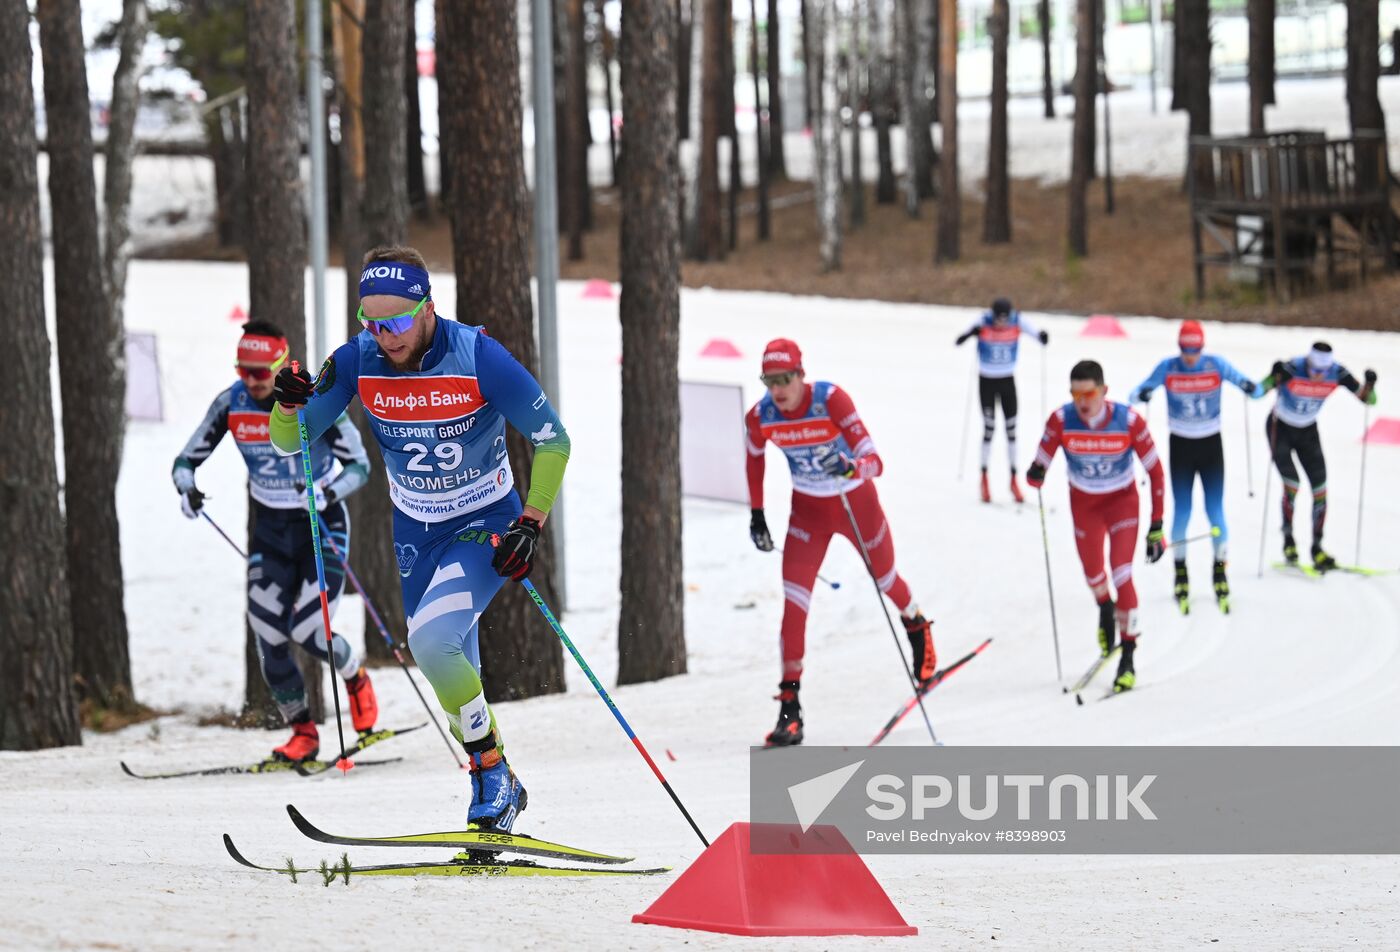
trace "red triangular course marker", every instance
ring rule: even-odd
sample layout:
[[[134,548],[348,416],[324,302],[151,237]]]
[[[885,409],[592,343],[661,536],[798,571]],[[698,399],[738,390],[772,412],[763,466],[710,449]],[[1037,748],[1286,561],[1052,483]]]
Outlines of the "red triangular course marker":
[[[1400,418],[1377,418],[1365,435],[1365,442],[1373,444],[1388,445],[1400,445]]]
[[[1128,336],[1115,316],[1100,314],[1096,314],[1089,317],[1081,332],[1081,336],[1092,337],[1124,337]]]
[[[599,279],[594,279],[586,282],[580,296],[585,299],[612,299],[614,294],[611,282]]]
[[[739,349],[729,340],[721,338],[716,338],[710,340],[700,352],[700,356],[707,357],[732,358],[739,358],[743,356]]]
[[[246,311],[239,305],[235,305],[228,314],[228,320],[231,322],[246,322],[248,317]]]
[[[919,931],[905,921],[861,859],[834,826],[814,826],[804,833],[792,825],[733,823],[645,912],[633,916],[633,922],[750,936],[913,936]],[[789,852],[766,854],[751,852],[751,829],[767,848],[777,837],[790,846]]]

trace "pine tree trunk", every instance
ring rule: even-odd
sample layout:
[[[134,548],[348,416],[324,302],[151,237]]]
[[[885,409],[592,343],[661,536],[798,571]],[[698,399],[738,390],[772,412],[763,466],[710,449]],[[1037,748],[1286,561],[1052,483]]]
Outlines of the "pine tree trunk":
[[[699,152],[696,161],[696,226],[694,242],[687,256],[698,261],[720,260],[724,257],[718,164],[718,140],[721,133],[721,100],[723,77],[723,48],[725,7],[722,0],[706,0],[700,69],[701,81]]]
[[[692,161],[684,186],[682,210],[682,242],[687,256],[691,256],[698,243],[700,196],[701,118],[703,95],[704,53],[704,27],[710,0],[690,0],[691,19],[688,31],[688,67],[686,127]]]
[[[750,0],[750,60],[755,102],[758,185],[758,240],[770,240],[771,234],[769,192],[769,181],[772,174],[770,161],[771,141],[774,134],[771,113],[766,124],[764,120],[765,111],[762,97],[758,33],[757,0]]]
[[[638,683],[686,673],[679,438],[680,418],[678,366],[680,247],[675,204],[679,189],[677,119],[675,111],[673,53],[666,39],[675,35],[670,0],[629,0],[623,7],[619,55],[624,126],[621,186],[620,271],[622,290],[619,306],[622,335],[622,563],[620,576],[619,653],[618,684]]]
[[[0,454],[0,657],[0,749],[29,750],[82,743],[73,687],[73,639],[56,462],[55,429],[50,374],[50,346],[46,323],[29,10],[26,0],[0,1],[0,220],[13,270],[7,293],[12,333],[22,346],[15,347],[6,370],[8,408],[0,416],[0,439],[7,448],[25,448]]]
[[[1275,82],[1277,77],[1276,62],[1276,34],[1277,0],[1264,0],[1266,12],[1265,17],[1269,25],[1264,34],[1265,42],[1264,61],[1266,70],[1265,93],[1264,101],[1267,106],[1276,104]]]
[[[1008,131],[1008,76],[1009,0],[994,0],[989,24],[992,46],[992,79],[986,196],[984,215],[983,241],[988,244],[1005,243],[1011,241],[1011,220],[1009,204]]]
[[[942,149],[939,165],[940,180],[937,215],[935,261],[939,263],[957,261],[960,256],[960,237],[961,217],[958,167],[957,80],[957,0],[940,0],[938,9],[940,20],[939,38],[940,48],[938,86]]]
[[[895,0],[900,19],[899,70],[898,80],[900,109],[904,135],[905,174],[904,191],[906,212],[912,218],[918,217],[920,199],[927,196],[922,179],[930,173],[930,161],[925,150],[927,118],[924,76],[926,58],[922,53],[920,32],[921,12],[927,0]]]
[[[738,209],[737,200],[742,188],[741,158],[737,131],[735,93],[737,74],[734,20],[731,2],[725,2],[723,8],[724,15],[722,19],[725,31],[722,51],[724,67],[722,73],[721,100],[721,128],[729,143],[728,185],[726,189],[726,229],[725,246],[728,251],[737,249],[738,233]],[[761,121],[756,109],[756,123]]]
[[[818,100],[817,122],[814,128],[817,212],[820,229],[820,263],[822,272],[838,271],[841,267],[842,239],[842,179],[840,169],[841,126],[838,82],[839,66],[839,25],[837,0],[819,0],[819,5],[811,16],[813,45],[819,50],[817,62]]]
[[[1186,75],[1183,60],[1184,29],[1183,6],[1180,0],[1172,0],[1172,94],[1170,111],[1182,111],[1187,109],[1187,89],[1190,78]]]
[[[459,321],[481,324],[527,368],[537,372],[527,236],[531,225],[524,170],[519,51],[515,5],[448,3],[438,33],[441,115],[454,147],[443,157],[452,177],[454,199],[450,211]],[[488,700],[499,701],[564,691],[562,647],[520,585],[507,584],[491,603],[480,623],[483,676]],[[530,472],[531,448],[527,440],[511,429],[507,440],[511,464],[523,491]],[[541,560],[531,578],[546,603],[554,602],[549,526],[546,522]]]
[[[353,190],[361,197],[356,244],[346,261],[347,303],[359,301],[358,277],[364,254],[374,246],[405,244],[408,238],[409,202],[406,141],[405,94],[395,78],[403,72],[404,42],[393,35],[375,35],[381,28],[408,31],[403,23],[391,28],[386,21],[403,15],[397,0],[364,0],[364,30],[360,43],[360,115],[351,117],[356,139],[362,142],[363,163]],[[370,450],[370,477],[365,487],[349,499],[353,524],[350,561],[371,602],[399,641],[405,638],[398,621],[405,617],[398,565],[394,552],[392,532],[393,509],[381,453]],[[393,659],[392,651],[377,631],[367,607],[364,614],[366,656],[384,664]],[[355,402],[350,414],[369,447],[376,447],[376,438],[360,404]],[[347,331],[352,337],[362,330],[356,317],[347,314]],[[378,183],[406,183],[380,189]]]
[[[680,141],[689,141],[691,134],[691,104],[694,22],[695,6],[703,0],[686,0],[684,16],[681,11],[682,0],[676,0],[676,68],[677,116]]]
[[[404,0],[402,15],[404,22],[404,53],[403,64],[404,92],[407,112],[405,121],[406,175],[408,201],[412,213],[420,219],[427,218],[428,206],[422,140],[421,106],[417,60],[417,35],[414,14],[415,0]]]
[[[216,232],[219,247],[244,247],[248,231],[248,204],[245,163],[246,153],[242,121],[237,104],[223,106],[205,118],[205,126],[210,145],[215,182],[216,204]]]
[[[1348,0],[1348,49],[1355,57],[1349,56],[1348,112],[1353,135],[1364,130],[1379,131],[1384,136],[1386,129],[1385,120],[1379,97],[1379,11],[1376,3],[1365,0]]]
[[[1211,49],[1208,0],[1177,0],[1177,8],[1182,34],[1181,40],[1182,70],[1189,78],[1185,87],[1185,107],[1188,113],[1189,136],[1209,136],[1211,132],[1210,65]]]
[[[72,620],[74,670],[81,695],[103,707],[124,707],[133,703],[116,496],[125,424],[125,334],[110,308],[103,284],[84,44],[78,0],[42,0],[37,7],[44,72],[56,317],[64,430],[66,537]]]
[[[608,127],[610,183],[613,188],[618,187],[618,146],[616,132],[617,105],[615,95],[612,65],[616,55],[614,38],[606,20],[605,12],[606,0],[593,0],[598,33],[598,58],[604,77],[604,82]]]
[[[860,118],[864,101],[862,77],[866,75],[865,40],[861,36],[867,18],[863,3],[869,0],[856,0],[851,10],[847,64],[847,100],[851,117],[851,190],[849,198],[850,225],[853,230],[865,224],[866,218],[864,195],[862,138]]]
[[[304,288],[307,247],[304,193],[300,174],[301,126],[295,5],[291,0],[250,0],[247,11],[248,185],[250,206],[248,253],[250,318],[273,320],[285,329],[291,353],[304,361],[307,353]],[[249,659],[244,708],[244,720],[276,724],[279,718],[256,665],[254,634],[248,629],[245,655]],[[324,718],[315,705],[324,678],[321,664],[299,650],[293,654],[303,673],[313,720]],[[249,530],[251,535],[253,514],[250,507]]]
[[[773,178],[780,180],[787,178],[784,139],[785,129],[782,82],[782,61],[780,47],[779,0],[768,0],[765,29],[766,49],[766,63],[769,127],[768,155],[769,167]]]
[[[1087,190],[1092,170],[1094,142],[1091,121],[1094,110],[1097,32],[1094,26],[1096,0],[1077,0],[1076,31],[1076,68],[1073,87],[1075,103],[1068,217],[1068,245],[1071,256],[1083,257],[1088,255],[1087,220]]]
[[[592,227],[591,201],[588,174],[588,158],[591,135],[588,118],[587,53],[585,38],[583,0],[565,0],[564,7],[567,37],[564,47],[564,71],[565,102],[562,108],[563,146],[569,153],[567,163],[561,164],[559,174],[571,178],[567,196],[572,207],[565,216],[567,221],[567,258],[573,262],[584,258],[582,234]]]
[[[128,262],[131,253],[129,215],[135,122],[139,100],[140,61],[148,31],[148,18],[145,0],[124,0],[122,18],[118,31],[119,61],[114,75],[104,167],[104,217],[103,266],[104,282],[115,325],[124,327],[124,301]]]
[[[888,0],[870,0],[869,32],[873,48],[871,75],[871,108],[876,134],[878,172],[876,186],[876,199],[878,204],[893,204],[896,200],[896,189],[891,146],[893,50],[892,10],[887,9]]]
[[[366,0],[362,50],[363,65],[362,110],[364,129],[371,132],[365,138],[365,160],[366,182],[374,184],[363,194],[365,238],[370,247],[381,244],[398,244],[406,241],[409,206],[407,162],[407,99],[402,81],[406,25],[403,0]]]
[[[815,130],[815,112],[818,95],[815,89],[816,84],[815,80],[816,70],[813,57],[819,53],[819,48],[812,41],[812,14],[809,8],[809,0],[800,0],[799,8],[801,31],[801,52],[804,68],[804,127],[810,130]],[[819,5],[823,0],[812,0]],[[815,169],[811,178],[816,179]]]
[[[1055,117],[1054,98],[1055,94],[1053,82],[1052,63],[1052,24],[1050,6],[1050,0],[1038,0],[1037,11],[1042,50],[1042,94],[1044,109],[1044,118],[1050,119]]]
[[[1266,64],[1267,46],[1266,33],[1272,32],[1273,23],[1268,19],[1267,0],[1247,0],[1248,34],[1248,53],[1247,70],[1249,94],[1249,135],[1258,136],[1263,135],[1265,130],[1264,108],[1267,101],[1270,69]]]

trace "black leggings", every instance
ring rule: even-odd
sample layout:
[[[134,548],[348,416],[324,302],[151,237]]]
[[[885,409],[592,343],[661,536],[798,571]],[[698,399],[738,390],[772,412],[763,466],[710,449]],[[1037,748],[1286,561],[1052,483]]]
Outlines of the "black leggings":
[[[981,455],[981,464],[983,471],[987,468],[990,456],[991,443],[995,430],[995,402],[1000,401],[1007,434],[1008,456],[1012,473],[1016,473],[1016,456],[1015,451],[1017,412],[1017,398],[1014,376],[994,377],[979,376],[979,393],[984,425]]]
[[[1320,544],[1327,510],[1326,466],[1317,425],[1313,423],[1305,427],[1296,427],[1279,420],[1271,414],[1266,420],[1266,435],[1270,441],[1273,458],[1283,481],[1282,527],[1285,534],[1291,536],[1292,530],[1295,497],[1300,487],[1299,475],[1293,460],[1295,453],[1309,481],[1313,496],[1312,526],[1314,546]]]

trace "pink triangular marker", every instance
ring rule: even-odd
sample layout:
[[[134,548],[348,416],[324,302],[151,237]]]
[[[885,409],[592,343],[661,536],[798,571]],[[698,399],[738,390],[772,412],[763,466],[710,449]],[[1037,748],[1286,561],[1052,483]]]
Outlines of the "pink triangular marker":
[[[1377,419],[1368,430],[1365,437],[1365,442],[1373,444],[1390,445],[1400,445],[1400,419],[1383,417]]]
[[[731,341],[721,338],[714,338],[709,341],[700,352],[700,356],[720,358],[739,358],[743,356],[741,352]]]
[[[1090,337],[1124,337],[1128,336],[1116,317],[1111,315],[1096,314],[1089,317],[1081,332],[1081,336]]]
[[[918,928],[908,924],[863,861],[834,826],[814,826],[804,833],[795,825],[734,823],[685,870],[647,910],[632,917],[634,923],[748,936],[916,936]],[[755,852],[752,837],[766,843],[762,848],[771,848],[777,837],[790,844],[784,853]]]
[[[239,305],[235,305],[228,314],[228,320],[231,322],[246,322],[248,317],[246,311]]]
[[[611,283],[600,279],[592,279],[585,283],[581,296],[585,299],[613,299],[615,295]]]

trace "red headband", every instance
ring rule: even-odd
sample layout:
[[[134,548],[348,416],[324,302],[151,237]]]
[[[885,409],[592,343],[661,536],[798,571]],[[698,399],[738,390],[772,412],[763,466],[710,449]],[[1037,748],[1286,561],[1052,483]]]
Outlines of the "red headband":
[[[237,350],[237,365],[253,368],[277,369],[287,360],[289,348],[286,338],[254,334],[247,334],[240,338]]]

